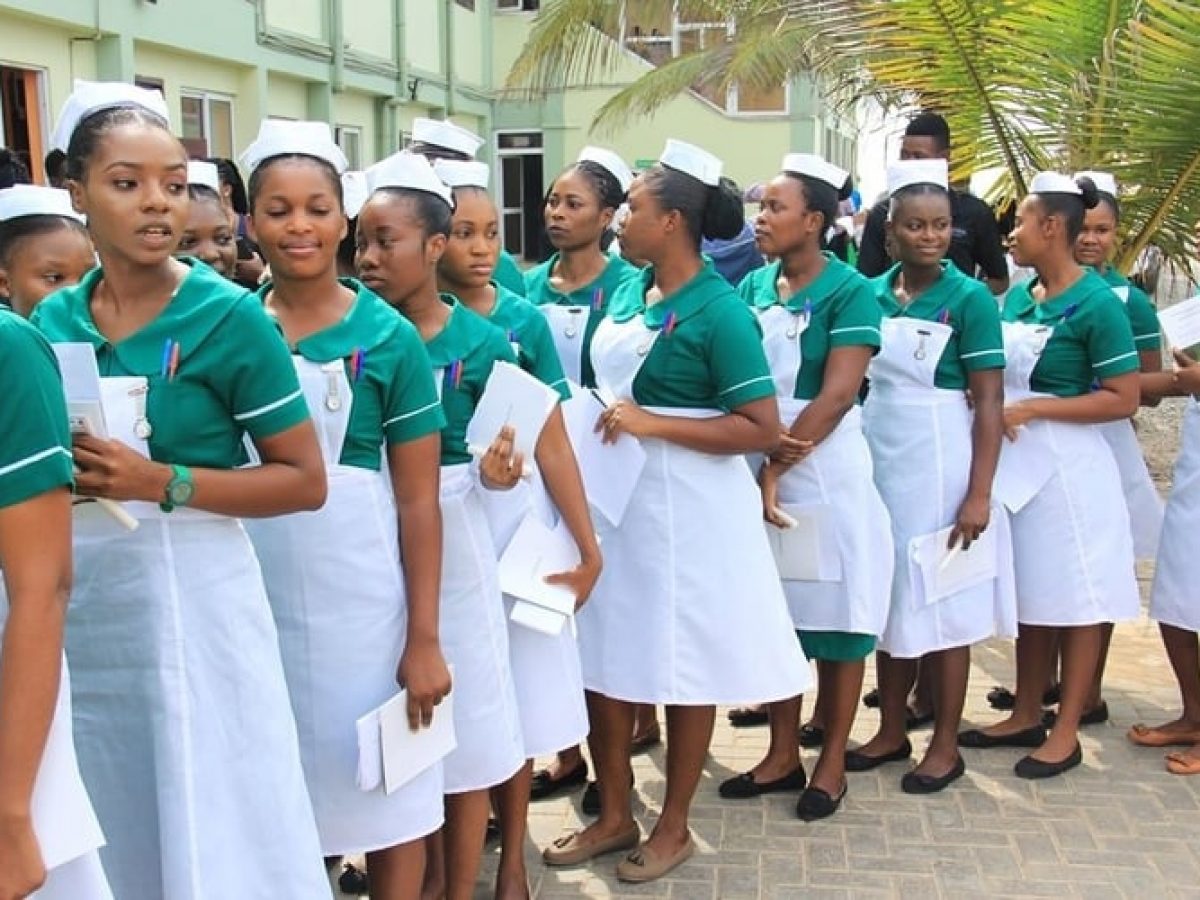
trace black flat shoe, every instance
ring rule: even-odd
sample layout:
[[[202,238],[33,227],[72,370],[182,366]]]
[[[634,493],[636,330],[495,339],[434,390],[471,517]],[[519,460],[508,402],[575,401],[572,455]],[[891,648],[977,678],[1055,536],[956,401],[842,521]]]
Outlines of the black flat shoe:
[[[1025,779],[1043,779],[1056,776],[1080,765],[1082,761],[1082,752],[1081,747],[1077,742],[1074,751],[1066,758],[1057,762],[1046,762],[1027,756],[1018,761],[1014,767],[1014,773],[1019,777]]]
[[[1000,747],[1037,748],[1045,741],[1047,735],[1044,727],[1039,724],[1023,730],[1006,736],[992,736],[979,729],[972,729],[959,733],[957,741],[960,747],[976,749],[986,749]]]
[[[1109,712],[1106,702],[1102,701],[1099,705],[1085,712],[1080,719],[1080,726],[1088,726],[1105,723],[1109,720]],[[1047,710],[1042,716],[1042,723],[1045,728],[1052,729],[1057,721],[1057,712],[1053,710]]]
[[[588,769],[586,761],[582,761],[569,772],[556,778],[551,777],[549,770],[543,769],[533,773],[529,798],[533,801],[548,799],[587,783]]]
[[[755,727],[768,724],[769,716],[766,708],[748,707],[738,707],[731,710],[726,714],[731,727],[738,728]]]
[[[848,790],[848,785],[844,784],[836,799],[822,789],[809,786],[801,793],[796,808],[796,815],[803,821],[810,822],[826,818],[837,812]]]
[[[807,749],[812,749],[821,747],[824,740],[824,728],[810,724],[806,724],[801,726],[798,733],[798,742],[800,747]]]
[[[806,783],[806,775],[802,766],[782,778],[767,782],[756,782],[751,772],[742,773],[721,783],[717,791],[721,797],[727,799],[750,799],[764,794],[804,790]]]
[[[912,754],[912,745],[906,738],[899,748],[891,752],[877,756],[868,755],[858,750],[847,750],[844,757],[844,765],[847,772],[862,772],[871,770],[887,763],[908,760]]]
[[[345,863],[343,870],[338,879],[338,887],[342,894],[358,897],[369,893],[369,880],[366,872],[349,863]]]
[[[935,718],[935,714],[931,711],[927,713],[917,713],[910,707],[906,707],[906,730],[913,730],[933,722]]]
[[[880,704],[879,689],[875,688],[863,695],[862,700],[862,704],[867,708],[879,708]]]
[[[598,785],[598,782],[588,782],[581,799],[581,811],[585,814],[591,816],[599,816],[601,812],[601,798]],[[634,784],[634,780],[631,773],[630,784],[631,791]]]
[[[489,817],[487,821],[485,836],[485,844],[490,844],[498,842],[501,837],[501,830],[498,820],[494,817]]]
[[[965,774],[965,763],[960,754],[951,770],[942,776],[931,776],[914,772],[909,772],[902,776],[900,784],[902,791],[909,794],[932,794],[942,790]]]
[[[1004,686],[995,686],[985,697],[992,708],[1003,711],[1008,711],[1013,709],[1015,705],[1015,693]],[[1060,702],[1061,688],[1060,684],[1054,684],[1043,693],[1042,704],[1046,706],[1055,705]]]

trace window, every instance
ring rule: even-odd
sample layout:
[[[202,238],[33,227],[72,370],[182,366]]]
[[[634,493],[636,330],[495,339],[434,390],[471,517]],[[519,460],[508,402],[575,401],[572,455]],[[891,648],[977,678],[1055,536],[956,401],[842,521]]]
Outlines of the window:
[[[342,150],[346,157],[351,170],[357,170],[361,168],[362,162],[362,129],[356,126],[335,126],[335,141]]]
[[[496,0],[495,6],[498,11],[538,11],[540,7],[540,0]]]
[[[475,11],[475,0],[455,0],[455,2],[458,6],[471,11]]]
[[[191,91],[184,91],[181,96],[181,138],[190,155],[195,156],[232,158],[234,154],[233,111],[233,100],[230,96]]]

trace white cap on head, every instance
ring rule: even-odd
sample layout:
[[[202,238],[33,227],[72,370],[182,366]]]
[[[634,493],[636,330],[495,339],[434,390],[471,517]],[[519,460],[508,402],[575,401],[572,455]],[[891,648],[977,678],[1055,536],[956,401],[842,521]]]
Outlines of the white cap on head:
[[[819,155],[808,153],[787,153],[783,159],[781,166],[782,171],[814,178],[828,184],[838,191],[844,187],[849,176],[847,171],[829,162]]]
[[[76,79],[74,88],[59,114],[50,142],[51,148],[66,152],[73,134],[82,120],[92,114],[102,110],[120,107],[134,107],[143,109],[169,123],[169,112],[161,92],[143,88],[123,82],[95,82]]]
[[[453,210],[454,204],[451,189],[438,178],[429,162],[422,156],[406,151],[401,151],[375,164],[366,171],[367,184],[371,193],[383,188],[393,188],[422,191],[434,194],[446,202]]]
[[[412,142],[434,146],[464,154],[472,158],[484,142],[483,138],[449,120],[438,120],[422,117],[414,118],[412,129]]]
[[[1071,177],[1057,172],[1039,172],[1033,177],[1029,190],[1032,194],[1048,194],[1055,193],[1064,194],[1079,195],[1083,192]]]
[[[1092,181],[1098,191],[1109,195],[1116,198],[1118,190],[1117,183],[1114,176],[1108,172],[1096,171],[1082,171],[1075,174],[1074,178],[1077,179],[1086,177]]]
[[[69,193],[65,190],[35,185],[18,184],[0,191],[0,222],[28,216],[60,216],[83,222],[85,218],[74,210]]]
[[[348,161],[334,140],[332,131],[328,123],[313,121],[293,121],[266,119],[261,122],[257,137],[243,153],[239,160],[248,173],[252,173],[266,160],[277,156],[290,155],[301,155],[313,157],[329,163],[340,176],[348,167]]]
[[[435,160],[432,164],[433,169],[438,178],[450,188],[463,187],[476,187],[488,191],[490,180],[490,167],[485,163],[479,161]]]
[[[198,185],[207,187],[220,194],[220,181],[217,166],[213,163],[205,161],[189,161],[187,165],[187,181],[189,185]]]
[[[346,171],[341,176],[341,181],[343,192],[343,206],[346,217],[350,219],[356,218],[368,199],[370,194],[365,173],[360,171]]]
[[[889,197],[907,187],[920,184],[935,185],[944,189],[948,189],[948,163],[944,158],[926,159],[900,160],[889,165],[887,172],[887,188]]]
[[[667,139],[666,144],[658,160],[660,164],[692,176],[706,185],[714,187],[719,185],[723,169],[723,161],[704,149],[691,144],[673,139]]]
[[[618,154],[608,149],[594,146],[585,146],[581,151],[576,162],[592,162],[607,170],[618,182],[623,192],[628,192],[634,177],[630,168]]]

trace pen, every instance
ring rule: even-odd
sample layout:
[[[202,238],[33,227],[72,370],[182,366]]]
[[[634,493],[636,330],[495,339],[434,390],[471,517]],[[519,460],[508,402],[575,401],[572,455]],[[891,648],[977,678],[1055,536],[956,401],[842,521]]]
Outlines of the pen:
[[[160,368],[160,377],[167,377],[172,351],[173,341],[168,338],[164,343]]]
[[[168,381],[173,381],[179,365],[181,346],[179,342],[175,341],[172,346],[168,371]]]
[[[598,287],[593,290],[591,307],[593,311],[599,311],[603,308],[604,293],[603,288]]]
[[[669,337],[673,332],[677,324],[677,314],[673,311],[668,314],[664,324],[664,334]]]

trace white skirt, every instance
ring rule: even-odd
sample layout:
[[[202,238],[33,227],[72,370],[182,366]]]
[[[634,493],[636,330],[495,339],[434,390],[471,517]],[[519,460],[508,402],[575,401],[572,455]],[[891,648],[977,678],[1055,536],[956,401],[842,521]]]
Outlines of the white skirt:
[[[75,736],[81,770],[109,842],[100,854],[116,896],[122,900],[208,900],[215,897],[327,899],[329,890],[301,763],[276,632],[253,549],[239,521],[186,509],[142,520],[135,533],[116,532],[105,514],[92,506],[75,515],[75,589],[67,624],[67,655],[72,667]]]
[[[786,699],[808,691],[814,685],[811,671],[795,636],[762,520],[759,491],[742,456],[708,455],[658,440],[645,439],[646,464],[620,528],[601,534],[606,565],[591,598],[577,616],[584,680],[587,689],[627,702],[687,705],[733,705]],[[664,415],[697,415],[693,410],[660,409]]]
[[[487,520],[468,465],[444,466],[441,471],[441,497],[443,528],[443,555],[440,616],[440,636],[445,659],[453,668],[454,719],[457,747],[443,762],[446,794],[486,789],[504,782],[522,766],[526,758],[511,670],[504,605],[498,582],[495,551]]]
[[[1200,404],[1194,399],[1189,399],[1183,425],[1180,450],[1174,471],[1173,487],[1167,504],[1149,610],[1150,617],[1159,622],[1195,632],[1200,632],[1200,555],[1197,551],[1197,537],[1200,533]]]
[[[397,693],[397,667],[406,642],[407,610],[398,546],[396,511],[384,474],[339,465],[330,470],[328,499],[322,509],[245,523],[259,556],[278,631],[305,772],[324,856],[379,850],[416,840],[437,830],[443,822],[442,773],[439,763],[388,795],[381,786],[367,793],[357,788],[358,748],[356,721]]]
[[[1157,555],[1164,514],[1164,504],[1151,478],[1131,418],[1103,424],[1097,426],[1111,448],[1119,470],[1122,489],[1128,509],[1135,555],[1137,559],[1153,560]]]
[[[994,507],[988,528],[998,533],[998,577],[931,602],[925,598],[923,578],[915,577],[909,542],[952,525],[967,491],[972,457],[972,417],[963,392],[935,389],[898,391],[876,380],[863,410],[864,428],[874,464],[874,479],[890,515],[895,553],[895,567],[887,625],[878,647],[899,658],[916,658],[931,652],[970,645],[995,636],[1016,636],[1016,608],[1011,541],[1006,513]]]
[[[1026,425],[1017,441],[1033,438],[1053,462],[1051,474],[1032,499],[1011,517],[1019,623],[1047,626],[1077,626],[1136,619],[1140,608],[1128,514],[1113,454],[1097,427],[1038,420]]]
[[[892,538],[888,512],[872,479],[872,461],[862,429],[861,411],[856,407],[849,410],[837,427],[806,459],[790,468],[779,482],[779,503],[825,508],[841,563],[841,581],[783,581],[792,620],[798,630],[842,632],[877,636],[884,631],[893,571]],[[788,428],[810,401],[781,398],[779,402],[781,418]]]

